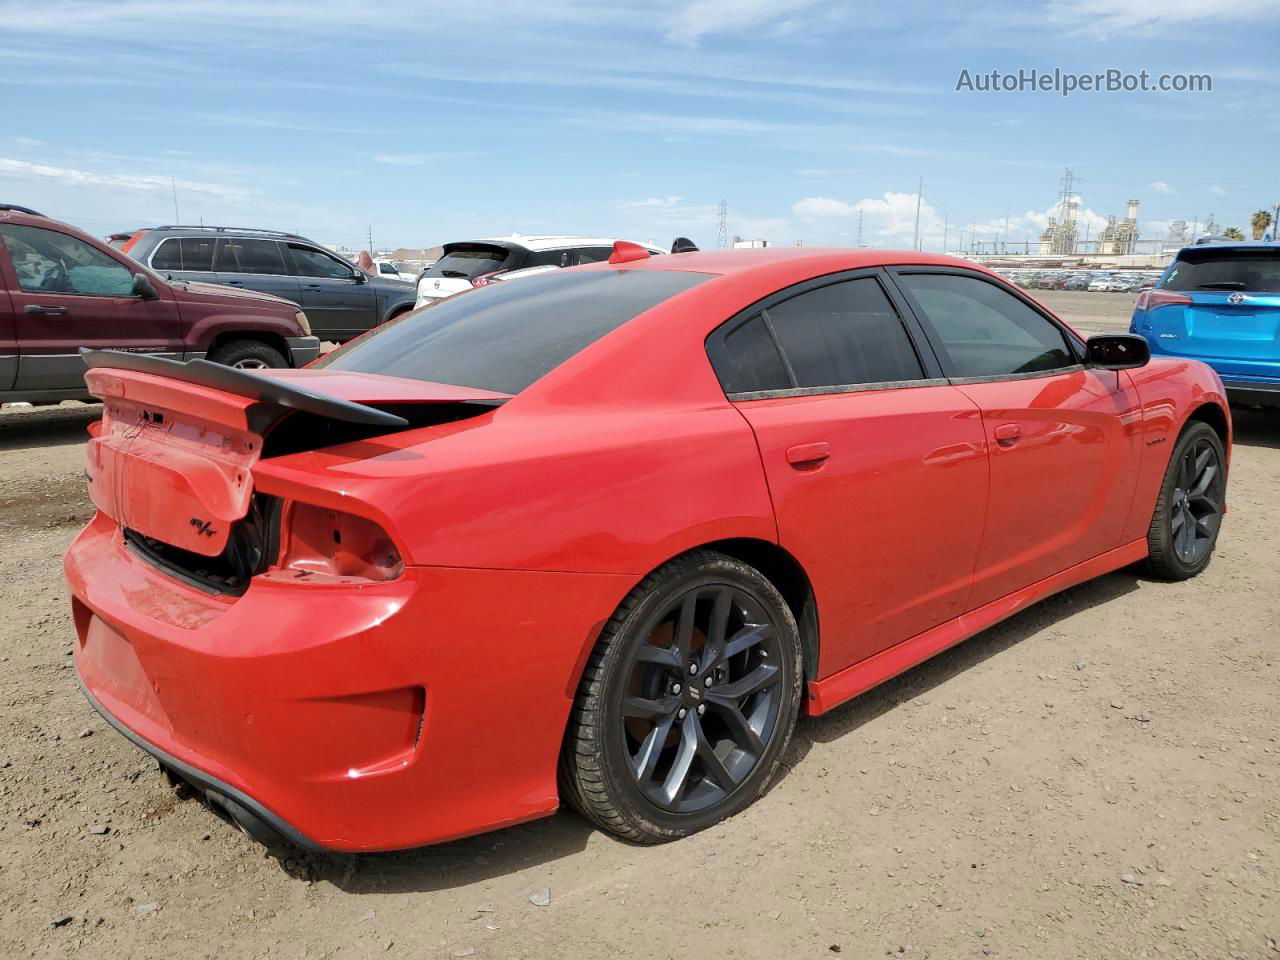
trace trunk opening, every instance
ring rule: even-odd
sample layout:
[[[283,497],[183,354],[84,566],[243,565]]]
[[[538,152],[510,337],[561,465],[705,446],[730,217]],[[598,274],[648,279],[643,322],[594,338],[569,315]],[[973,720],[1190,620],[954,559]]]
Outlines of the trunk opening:
[[[232,597],[245,593],[252,578],[271,569],[281,561],[285,502],[254,490],[254,468],[260,461],[486,416],[509,397],[485,391],[361,374],[308,376],[304,370],[287,377],[262,377],[197,361],[187,364],[101,352],[86,356],[89,391],[105,403],[102,425],[88,441],[86,471],[91,496],[97,508],[117,524],[131,552],[167,574],[211,594]],[[369,542],[344,546],[341,537],[352,521],[335,514],[321,544],[308,542],[308,562],[319,564],[337,578],[387,578],[395,566],[384,541],[365,529]]]

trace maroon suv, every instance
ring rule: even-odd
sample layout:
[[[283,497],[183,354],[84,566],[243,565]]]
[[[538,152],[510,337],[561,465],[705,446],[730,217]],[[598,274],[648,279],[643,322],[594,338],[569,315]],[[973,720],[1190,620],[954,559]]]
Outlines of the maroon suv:
[[[56,402],[65,399],[87,399],[79,348],[105,348],[157,355],[176,360],[203,358],[239,367],[301,367],[319,355],[319,342],[297,304],[275,296],[203,283],[166,281],[151,270],[80,231],[22,207],[0,204],[0,401]]]

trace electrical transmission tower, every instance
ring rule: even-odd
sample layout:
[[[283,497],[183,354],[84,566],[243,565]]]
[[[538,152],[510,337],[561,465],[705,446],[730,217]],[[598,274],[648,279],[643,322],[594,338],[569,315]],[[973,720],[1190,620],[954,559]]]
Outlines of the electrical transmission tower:
[[[717,248],[727,248],[729,244],[727,222],[728,207],[727,200],[722,199],[719,204],[718,226],[717,239],[716,244]]]
[[[856,241],[856,247],[864,247],[863,238],[863,211],[859,210],[858,219]]]

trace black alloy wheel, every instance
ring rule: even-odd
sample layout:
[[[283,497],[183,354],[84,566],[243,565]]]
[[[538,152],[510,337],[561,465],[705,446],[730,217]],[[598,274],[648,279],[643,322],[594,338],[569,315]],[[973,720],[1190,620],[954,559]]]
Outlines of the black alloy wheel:
[[[1187,447],[1179,462],[1170,519],[1174,548],[1179,559],[1187,565],[1195,564],[1211,550],[1216,540],[1222,516],[1221,466],[1216,450],[1207,438],[1202,438]]]
[[[1149,533],[1150,566],[1155,573],[1168,579],[1184,579],[1197,574],[1208,565],[1219,534],[1225,508],[1225,459],[1221,440],[1210,425],[1195,420],[1184,430],[1171,456]]]
[[[777,664],[781,656],[777,631],[759,602],[728,585],[693,586],[663,609],[646,643],[634,647],[628,660],[628,694],[622,702],[618,729],[630,759],[631,771],[641,791],[656,806],[679,813],[696,812],[721,801],[741,783],[759,763],[777,725],[783,673]]]
[[[700,550],[664,566],[635,589],[608,624],[585,671],[566,744],[562,775],[565,791],[579,809],[603,828],[637,842],[660,842],[698,831],[742,809],[763,792],[791,735],[798,710],[801,677],[799,636],[794,617],[775,587],[756,570],[732,558]]]

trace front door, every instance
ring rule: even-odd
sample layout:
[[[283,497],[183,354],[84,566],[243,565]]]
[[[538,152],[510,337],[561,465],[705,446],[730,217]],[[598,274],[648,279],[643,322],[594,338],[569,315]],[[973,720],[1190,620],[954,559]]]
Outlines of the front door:
[[[980,408],[992,472],[986,529],[978,559],[970,608],[983,605],[1119,546],[1134,491],[1141,444],[1139,400],[1127,373],[1084,368],[1079,343],[1057,321],[998,282],[979,274],[960,271],[910,271],[903,267],[894,274],[923,323],[945,370],[959,389]]]
[[[18,346],[16,338],[16,327],[11,298],[7,290],[0,289],[0,392],[11,389],[15,379],[18,363]],[[0,288],[8,286],[4,281],[6,272],[3,249],[0,249]]]
[[[297,276],[300,289],[301,304],[311,324],[313,332],[322,339],[342,342],[370,329],[376,324],[377,303],[373,285],[367,282],[369,278],[344,261],[308,244],[289,242],[286,246]]]
[[[219,238],[214,263],[217,283],[252,290],[277,296],[301,304],[301,297],[298,278],[291,275],[286,265],[281,244],[276,240],[230,237]]]
[[[78,352],[81,347],[117,349],[158,354],[180,360],[183,351],[182,330],[176,301],[166,285],[155,283],[159,299],[145,301],[131,294],[135,266],[125,258],[119,259],[72,235],[50,228],[0,224],[0,238],[5,244],[13,274],[9,293],[16,322],[17,340],[21,345],[14,389],[29,393],[84,392],[84,365]]]
[[[726,323],[709,341],[713,362],[727,394],[755,431],[774,504],[780,542],[806,569],[814,589],[823,641],[817,676],[826,676],[961,614],[970,591],[987,501],[987,461],[981,417],[974,401],[936,376],[936,360],[917,351],[918,339],[874,272],[812,282],[768,300],[758,312]]]

